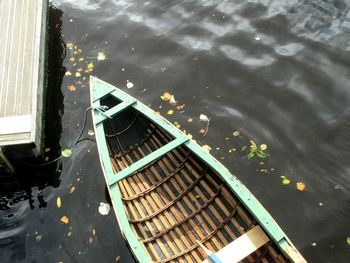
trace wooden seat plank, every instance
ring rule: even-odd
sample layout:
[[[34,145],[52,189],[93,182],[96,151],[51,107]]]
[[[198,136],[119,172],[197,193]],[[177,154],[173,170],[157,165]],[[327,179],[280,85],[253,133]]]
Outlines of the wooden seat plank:
[[[240,261],[258,249],[269,241],[268,237],[261,228],[260,226],[256,226],[250,230],[214,254],[224,263],[235,263]],[[210,263],[206,259],[203,263]]]

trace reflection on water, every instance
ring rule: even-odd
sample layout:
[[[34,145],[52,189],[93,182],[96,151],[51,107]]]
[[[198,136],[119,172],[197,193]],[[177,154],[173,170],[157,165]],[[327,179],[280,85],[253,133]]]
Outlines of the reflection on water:
[[[349,62],[350,5],[343,0],[237,1],[220,1],[216,0],[196,1],[190,0],[163,1],[83,0],[85,1],[57,0],[52,2],[62,11],[62,31],[64,43],[73,43],[83,50],[81,56],[88,60],[96,57],[98,52],[104,52],[108,58],[104,61],[95,61],[94,75],[120,87],[165,115],[170,106],[163,103],[159,97],[166,91],[171,92],[178,101],[185,104],[184,112],[175,111],[168,119],[178,122],[198,140],[213,147],[212,153],[246,184],[270,212],[310,262],[346,262],[350,255],[350,247],[345,243],[349,234],[348,219],[350,215],[350,169],[348,160],[350,156],[350,117]],[[90,261],[113,262],[120,254],[122,262],[133,262],[119,231],[115,229],[116,222],[113,213],[104,218],[96,212],[99,202],[106,202],[105,188],[94,143],[87,141],[78,145],[72,157],[63,160],[60,173],[53,176],[61,181],[56,184],[34,184],[29,180],[16,190],[8,187],[7,202],[19,207],[21,220],[7,212],[3,214],[0,234],[7,261],[19,251],[23,262],[40,261],[86,262]],[[55,82],[62,92],[52,89],[54,94],[50,100],[55,117],[49,126],[57,133],[48,144],[56,152],[72,142],[78,132],[85,108],[89,106],[88,80],[74,75]],[[268,145],[269,158],[262,163],[258,159],[247,160],[239,150],[251,139]],[[209,131],[204,138],[198,132],[201,124],[197,120],[200,113],[211,117]],[[62,65],[74,74],[77,67],[69,59],[74,53],[67,53]],[[63,214],[71,218],[68,227],[58,222]],[[298,191],[294,184],[299,181],[305,183],[306,191]],[[61,196],[64,205],[58,210],[55,203],[57,196]],[[281,178],[282,174],[291,180],[291,185],[282,185]],[[28,196],[35,196],[32,210],[28,209]],[[59,69],[61,77],[64,69],[59,62],[52,67]],[[125,89],[128,79],[136,85],[131,89]],[[90,242],[91,230],[96,229],[97,237]],[[237,138],[231,135],[238,129],[242,137]],[[74,84],[78,89],[73,92],[66,88]],[[63,52],[58,41],[56,54]],[[68,193],[73,185],[77,189],[73,194]],[[192,123],[187,122],[188,117],[194,119]],[[7,185],[17,185],[10,180]],[[36,241],[39,234],[43,241]],[[234,147],[237,151],[228,153]]]

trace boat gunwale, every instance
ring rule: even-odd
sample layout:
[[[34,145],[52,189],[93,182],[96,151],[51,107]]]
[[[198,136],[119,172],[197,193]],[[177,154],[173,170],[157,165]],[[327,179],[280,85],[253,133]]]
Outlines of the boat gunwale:
[[[203,150],[197,143],[192,140],[185,140],[180,146],[184,146],[205,163],[225,182],[230,190],[258,222],[259,224],[285,255],[294,262],[306,262],[306,261],[285,234],[272,217],[255,197],[239,179],[235,176],[223,165],[211,155]],[[152,262],[151,258],[145,248],[136,237],[132,230],[124,209],[116,209],[123,206],[121,193],[116,182],[116,177],[120,173],[115,173],[109,158],[108,148],[105,139],[105,134],[103,126],[103,120],[101,120],[101,115],[96,115],[93,109],[93,120],[100,159],[101,164],[110,194],[119,225],[125,238],[129,243],[135,256],[139,262]],[[123,109],[132,108],[150,120],[159,127],[165,130],[176,139],[187,137],[170,122],[136,99],[119,89],[95,77],[90,76],[90,83],[91,105],[94,107],[100,107],[100,100],[110,94],[122,102],[127,101],[135,101]],[[98,82],[105,87],[97,92],[97,98],[95,97],[94,88]],[[123,178],[133,175],[135,171],[126,176],[123,172]],[[143,159],[147,159],[147,155]]]

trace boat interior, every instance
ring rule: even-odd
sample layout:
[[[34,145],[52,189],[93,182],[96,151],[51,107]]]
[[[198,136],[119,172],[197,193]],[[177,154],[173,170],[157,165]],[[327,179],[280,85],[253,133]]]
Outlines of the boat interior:
[[[140,242],[144,245],[153,261],[158,263],[173,262],[202,262],[207,260],[207,255],[196,240],[213,252],[224,253],[230,257],[237,253],[236,262],[291,262],[280,251],[278,247],[269,239],[258,223],[233,193],[225,181],[184,145],[180,145],[131,175],[119,181],[118,185],[121,193],[125,211],[132,229]],[[103,124],[111,162],[115,174],[141,159],[175,139],[166,131],[158,127],[141,113],[131,107],[106,120]],[[101,104],[111,108],[121,102],[111,96],[107,96],[101,100]],[[245,249],[254,238],[260,240],[254,248],[250,250]],[[247,234],[259,229],[253,238],[249,237],[247,242]],[[229,247],[228,244],[234,244],[237,239],[236,245]]]

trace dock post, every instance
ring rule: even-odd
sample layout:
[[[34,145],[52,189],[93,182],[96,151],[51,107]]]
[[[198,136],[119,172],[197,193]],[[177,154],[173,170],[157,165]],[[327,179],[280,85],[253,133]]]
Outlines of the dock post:
[[[1,148],[0,149],[0,167],[4,167],[8,172],[13,173],[15,172],[14,168],[3,152]]]

